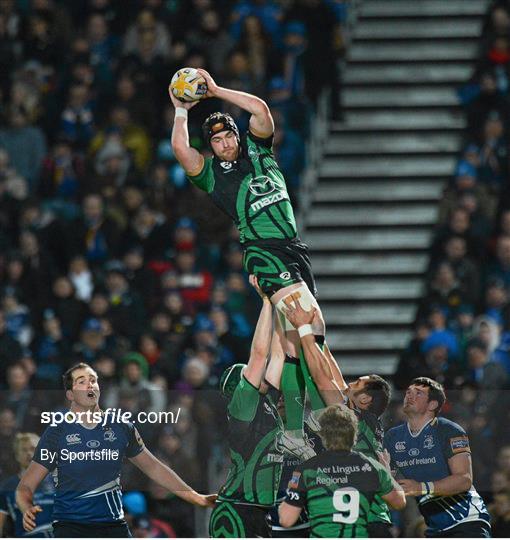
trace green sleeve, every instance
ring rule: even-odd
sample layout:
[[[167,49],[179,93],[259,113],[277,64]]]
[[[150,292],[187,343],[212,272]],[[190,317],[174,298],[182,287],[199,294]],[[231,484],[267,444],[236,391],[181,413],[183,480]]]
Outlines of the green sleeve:
[[[228,413],[234,418],[241,421],[250,422],[254,419],[259,403],[260,395],[258,389],[253,386],[248,380],[242,377],[233,394],[228,406]]]
[[[212,167],[212,158],[207,158],[204,162],[204,166],[201,172],[197,175],[193,176],[187,175],[187,177],[190,181],[192,183],[200,189],[209,193],[213,191],[215,182],[214,175]]]
[[[390,472],[381,464],[374,459],[368,458],[371,463],[375,468],[379,478],[380,488],[379,495],[386,495],[391,492],[394,488],[393,481]]]

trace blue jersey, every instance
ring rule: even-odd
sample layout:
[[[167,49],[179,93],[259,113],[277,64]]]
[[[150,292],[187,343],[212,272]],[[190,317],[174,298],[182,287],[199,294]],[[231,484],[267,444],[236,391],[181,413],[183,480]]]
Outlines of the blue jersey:
[[[270,514],[271,520],[271,527],[273,531],[302,531],[304,537],[309,535],[307,533],[310,527],[310,526],[306,512],[304,509],[295,525],[289,528],[284,528],[280,525],[278,511],[279,504],[284,501],[287,495],[287,489],[293,473],[302,462],[302,460],[292,456],[284,456],[283,467],[278,490],[276,503],[271,510]]]
[[[412,434],[407,423],[388,430],[385,436],[385,446],[391,456],[391,464],[403,477],[421,482],[433,482],[451,475],[448,460],[459,453],[470,452],[469,440],[465,431],[458,425],[444,418],[435,418],[424,426],[417,434]],[[467,522],[482,521],[490,524],[490,518],[483,500],[472,485],[471,490],[452,496],[434,496],[428,495],[417,497],[419,508],[426,522],[429,533],[437,533]]]
[[[20,479],[19,475],[14,475],[6,480],[0,487],[0,512],[9,515],[13,521],[14,525],[14,535],[17,537],[53,537],[52,522],[52,514],[54,501],[55,489],[53,478],[48,475],[39,486],[33,497],[33,505],[39,505],[43,511],[36,514],[36,528],[30,532],[25,531],[23,527],[23,516],[16,503],[15,496],[15,491],[19,483]]]
[[[144,448],[143,442],[133,424],[120,422],[107,422],[105,426],[99,425],[89,430],[82,424],[64,422],[54,427],[48,427],[42,436],[34,455],[34,461],[51,471],[56,470],[56,492],[53,520],[88,522],[118,522],[124,519],[120,481],[121,466],[125,457],[131,458],[139,454]]]

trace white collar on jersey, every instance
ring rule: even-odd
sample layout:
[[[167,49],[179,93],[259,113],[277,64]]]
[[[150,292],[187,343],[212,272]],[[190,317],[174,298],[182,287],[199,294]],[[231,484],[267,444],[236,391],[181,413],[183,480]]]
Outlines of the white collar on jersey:
[[[432,418],[431,420],[425,423],[419,431],[415,434],[413,434],[410,428],[409,423],[409,422],[406,423],[408,431],[411,437],[415,438],[419,436],[427,426],[431,425],[433,422],[437,420],[437,418]]]

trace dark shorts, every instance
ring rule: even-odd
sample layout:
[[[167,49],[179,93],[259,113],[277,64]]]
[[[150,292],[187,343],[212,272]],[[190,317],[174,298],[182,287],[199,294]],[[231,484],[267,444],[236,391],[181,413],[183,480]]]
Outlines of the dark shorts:
[[[243,262],[245,270],[250,274],[254,274],[258,279],[259,285],[264,293],[271,296],[279,290],[292,284],[304,281],[315,297],[317,292],[307,245],[297,239],[285,241],[281,240],[269,240],[243,243],[244,255]]]
[[[436,534],[427,534],[426,537],[455,538],[490,538],[492,537],[490,525],[482,521],[475,521],[473,522],[462,523],[448,530],[439,532]]]
[[[218,502],[211,515],[209,523],[209,536],[212,538],[232,538],[271,537],[271,529],[268,520],[268,515],[269,509],[265,509],[261,507],[237,504],[226,502]]]
[[[64,538],[68,537],[75,538],[131,538],[132,536],[126,522],[104,523],[85,524],[77,522],[58,521],[53,524],[54,536],[57,538]]]
[[[391,531],[392,524],[384,522],[373,522],[367,524],[367,529],[369,537],[374,538],[393,538]]]
[[[272,530],[272,538],[308,538],[310,535],[310,527],[305,527],[307,528],[298,529]]]

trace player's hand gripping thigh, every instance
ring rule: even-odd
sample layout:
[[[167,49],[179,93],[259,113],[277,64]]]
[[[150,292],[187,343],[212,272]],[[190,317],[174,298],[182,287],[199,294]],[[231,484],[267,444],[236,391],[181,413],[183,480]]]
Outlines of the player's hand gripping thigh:
[[[271,302],[276,306],[277,310],[285,316],[284,309],[289,306],[289,302],[294,303],[296,295],[302,307],[308,312],[313,306],[316,310],[315,316],[312,322],[312,330],[315,335],[325,335],[325,322],[319,305],[317,301],[310,291],[306,283],[302,281],[283,288],[277,291],[271,298]],[[294,331],[293,325],[285,318],[286,323],[283,327],[287,332]]]

